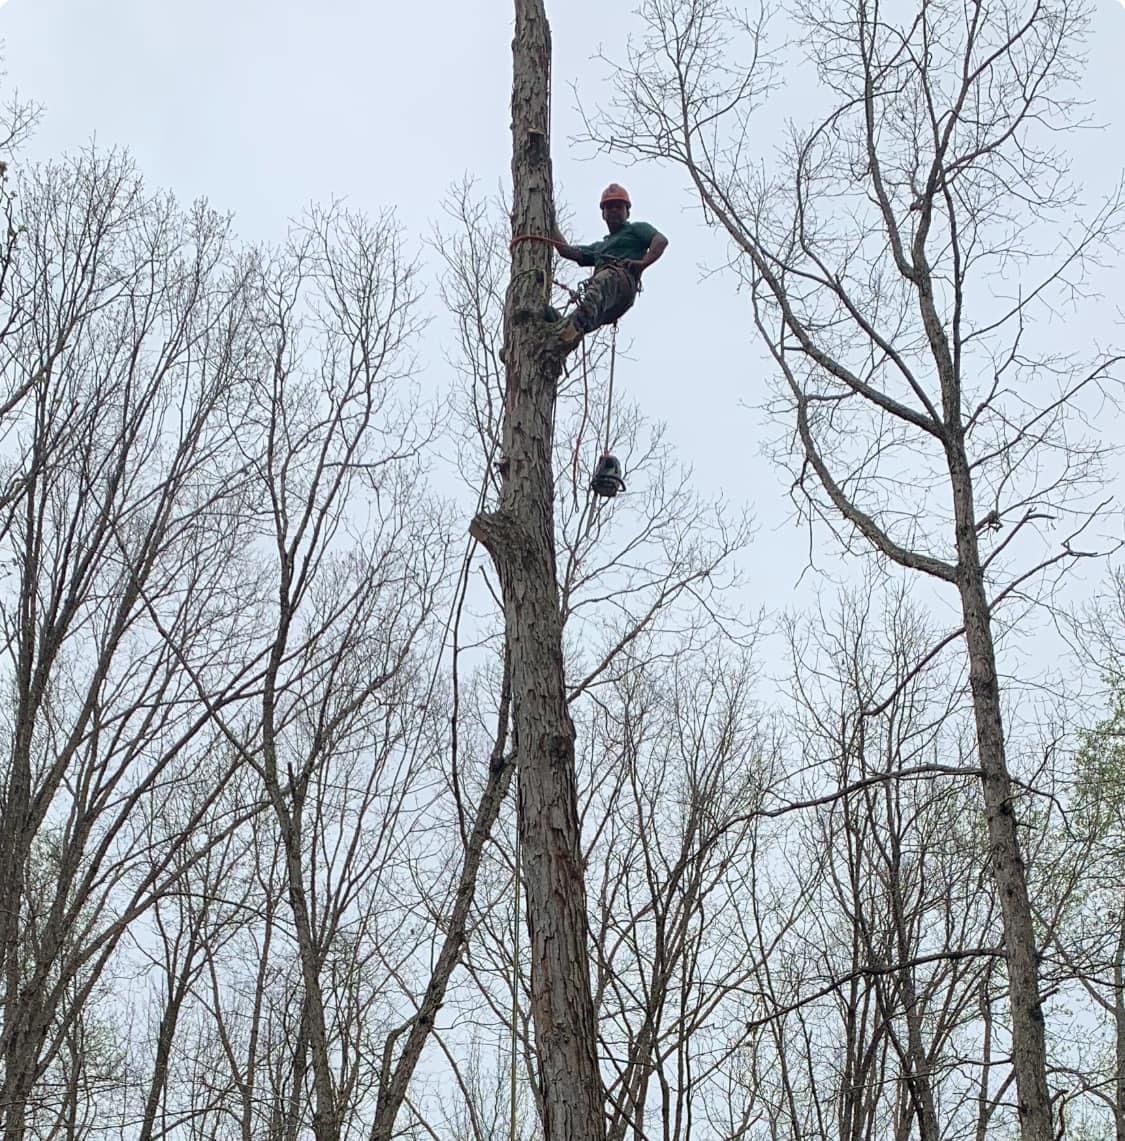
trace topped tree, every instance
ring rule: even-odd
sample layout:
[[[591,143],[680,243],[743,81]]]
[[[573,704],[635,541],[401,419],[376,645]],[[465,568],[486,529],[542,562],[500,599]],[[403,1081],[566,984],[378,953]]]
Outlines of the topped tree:
[[[551,463],[556,390],[565,352],[544,317],[551,279],[555,222],[549,127],[551,46],[549,27],[542,0],[516,0],[512,106],[513,239],[525,235],[548,240],[513,241],[511,278],[505,305],[506,397],[503,428],[504,478],[498,510],[476,516],[470,530],[493,557],[501,583],[511,678],[519,793],[518,822],[531,952],[531,1002],[546,1141],[601,1141],[605,1138],[604,1092],[597,1060],[597,1030],[589,979],[586,903],[575,780],[575,732],[566,701],[554,528],[554,476]]]

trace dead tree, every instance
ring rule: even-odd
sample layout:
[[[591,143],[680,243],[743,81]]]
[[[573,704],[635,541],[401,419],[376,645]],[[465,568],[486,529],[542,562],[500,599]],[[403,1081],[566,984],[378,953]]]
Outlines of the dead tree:
[[[860,0],[827,15],[820,6],[799,5],[796,17],[811,69],[832,110],[820,122],[792,135],[780,171],[767,175],[746,158],[749,117],[768,90],[769,71],[732,61],[730,45],[747,27],[717,5],[686,0],[649,0],[641,7],[648,31],[619,75],[619,99],[592,132],[605,148],[672,161],[684,168],[710,217],[727,231],[752,299],[755,323],[780,377],[780,401],[793,427],[793,491],[803,513],[824,523],[847,549],[866,549],[956,595],[969,673],[989,865],[1002,912],[1021,1133],[1025,1141],[1050,1141],[1054,1136],[1037,940],[1019,825],[1019,802],[1006,742],[995,627],[995,609],[1082,554],[1076,541],[1098,510],[1085,499],[1100,482],[1101,449],[1076,430],[1085,402],[1102,397],[1119,359],[1107,353],[1065,357],[1034,329],[1039,316],[1081,294],[1084,275],[1122,223],[1120,193],[1085,224],[1070,224],[1074,196],[1050,134],[1068,123],[1082,13],[1071,0],[964,5],[921,0],[902,13]],[[999,297],[993,285],[1016,266],[1025,274],[1013,296]],[[1045,528],[1068,516],[1072,524],[1060,542]],[[750,55],[760,63],[761,29],[751,29]]]
[[[501,583],[510,666],[519,791],[519,827],[532,959],[531,1003],[544,1099],[544,1130],[547,1141],[592,1141],[605,1136],[604,1094],[598,1066],[596,1024],[589,982],[585,888],[580,854],[575,772],[575,731],[567,706],[554,532],[554,478],[551,458],[556,390],[563,359],[542,320],[546,288],[551,279],[552,248],[544,241],[513,242],[512,269],[505,310],[507,388],[503,442],[506,473],[497,510],[476,515],[470,530],[494,559]],[[554,227],[554,203],[549,140],[550,32],[542,0],[516,0],[512,113],[513,237],[547,237]]]

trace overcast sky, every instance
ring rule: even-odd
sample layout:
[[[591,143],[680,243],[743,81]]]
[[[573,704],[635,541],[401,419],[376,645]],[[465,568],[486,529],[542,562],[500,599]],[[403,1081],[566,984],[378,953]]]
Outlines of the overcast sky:
[[[508,1],[246,0],[6,0],[0,12],[8,86],[43,105],[46,113],[30,153],[41,157],[96,140],[128,146],[151,185],[172,188],[184,201],[203,194],[217,208],[235,212],[237,231],[251,239],[280,240],[287,220],[309,202],[339,198],[374,213],[393,205],[419,247],[449,185],[468,172],[493,189],[508,172],[511,5]],[[753,344],[746,312],[729,279],[700,273],[723,259],[723,243],[704,229],[678,174],[647,167],[625,170],[578,153],[566,143],[579,127],[571,84],[591,103],[598,98],[605,67],[591,58],[599,47],[618,55],[635,20],[630,1],[546,0],[554,37],[554,155],[558,194],[580,221],[575,239],[591,240],[601,234],[596,196],[608,180],[625,181],[634,198],[634,217],[654,223],[672,239],[668,255],[646,278],[646,292],[622,327],[634,341],[632,358],[619,367],[619,384],[655,417],[667,421],[678,453],[695,465],[704,486],[752,504],[761,524],[750,605],[785,606],[805,558],[805,539],[791,524],[784,480],[758,453],[767,429],[752,406],[764,398],[761,354]],[[1080,176],[1093,193],[1115,181],[1125,160],[1125,8],[1116,0],[1100,0],[1095,12],[1086,93],[1107,131],[1070,140]],[[803,118],[798,92],[778,98],[777,117]],[[440,348],[435,342],[422,354],[431,369],[444,369]]]

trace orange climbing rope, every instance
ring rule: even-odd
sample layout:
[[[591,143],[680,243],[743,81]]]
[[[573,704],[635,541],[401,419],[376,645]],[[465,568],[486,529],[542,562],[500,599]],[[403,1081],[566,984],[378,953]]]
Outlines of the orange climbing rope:
[[[525,241],[538,241],[546,243],[556,247],[565,244],[555,239],[545,235],[531,234],[522,234],[514,237],[510,245],[510,252],[514,250],[519,243]]]

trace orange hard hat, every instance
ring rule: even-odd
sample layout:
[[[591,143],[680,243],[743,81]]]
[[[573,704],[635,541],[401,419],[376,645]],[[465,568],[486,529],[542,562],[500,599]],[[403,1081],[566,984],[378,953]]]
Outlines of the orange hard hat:
[[[631,208],[631,201],[627,192],[624,187],[616,183],[611,183],[606,187],[601,196],[600,205],[604,207],[608,202],[619,201],[624,203]]]

